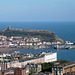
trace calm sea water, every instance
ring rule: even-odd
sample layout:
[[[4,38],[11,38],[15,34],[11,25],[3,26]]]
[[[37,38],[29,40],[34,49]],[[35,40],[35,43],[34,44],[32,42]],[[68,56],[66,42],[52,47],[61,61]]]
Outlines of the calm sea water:
[[[75,42],[75,22],[0,22],[0,30],[7,28],[10,24],[11,28],[26,29],[34,29],[45,30],[49,30],[55,32],[55,34],[59,37],[64,40],[69,40],[67,41]],[[39,52],[46,51],[53,51],[57,52],[58,58],[59,59],[63,60],[67,60],[74,61],[75,59],[75,49],[69,50],[59,50],[53,49],[52,47],[48,49],[38,49],[36,50],[32,49],[28,50],[30,49],[24,49],[19,51],[22,52],[27,53],[25,52],[31,53],[29,52],[33,53],[37,53],[38,55]]]

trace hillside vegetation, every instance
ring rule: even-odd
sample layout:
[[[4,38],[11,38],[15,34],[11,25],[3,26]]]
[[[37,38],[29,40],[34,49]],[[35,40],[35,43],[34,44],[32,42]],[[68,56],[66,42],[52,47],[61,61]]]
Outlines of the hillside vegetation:
[[[57,37],[57,36],[54,32],[46,30],[28,30],[20,29],[16,29],[8,27],[7,29],[2,29],[4,30],[0,31],[0,35],[4,35],[8,37],[15,36],[21,36],[32,37],[36,37],[40,39],[42,40],[40,41],[48,41],[52,42],[55,41],[59,41],[63,43],[63,42],[64,41]]]

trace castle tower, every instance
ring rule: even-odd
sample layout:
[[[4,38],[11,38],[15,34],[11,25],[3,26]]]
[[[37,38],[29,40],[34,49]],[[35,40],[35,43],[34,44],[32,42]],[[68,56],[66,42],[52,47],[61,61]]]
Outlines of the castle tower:
[[[8,28],[8,30],[12,28],[9,26],[8,26],[7,30]]]

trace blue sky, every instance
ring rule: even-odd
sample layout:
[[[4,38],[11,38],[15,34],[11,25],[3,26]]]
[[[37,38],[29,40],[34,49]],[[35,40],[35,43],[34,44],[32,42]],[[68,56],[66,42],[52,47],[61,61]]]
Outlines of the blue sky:
[[[75,0],[0,0],[0,21],[16,21],[14,22],[19,21],[23,22],[26,21],[75,21]]]

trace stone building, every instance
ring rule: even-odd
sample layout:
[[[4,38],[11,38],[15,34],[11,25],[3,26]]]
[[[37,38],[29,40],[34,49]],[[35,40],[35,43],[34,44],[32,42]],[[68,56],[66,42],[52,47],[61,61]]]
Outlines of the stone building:
[[[75,62],[73,62],[71,63],[58,66],[56,66],[53,68],[52,69],[52,75],[75,75]]]
[[[36,74],[42,70],[41,64],[27,64],[25,67],[29,68],[29,72],[33,74],[35,74],[36,72]]]
[[[14,75],[29,75],[29,68],[15,68],[14,71]]]

